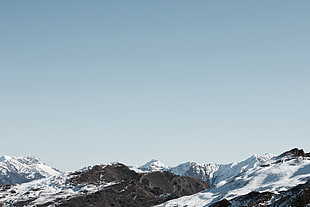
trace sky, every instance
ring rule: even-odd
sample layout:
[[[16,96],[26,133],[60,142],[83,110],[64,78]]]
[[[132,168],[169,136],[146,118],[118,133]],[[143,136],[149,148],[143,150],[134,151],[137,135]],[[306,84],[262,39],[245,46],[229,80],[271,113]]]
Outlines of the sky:
[[[240,161],[254,154],[274,153],[279,154],[297,146],[309,152],[310,122],[310,22],[309,1],[266,0],[258,1],[186,1],[182,0],[132,1],[85,1],[75,0],[59,1],[17,1],[0,1],[0,154],[14,156],[38,156],[46,163],[62,170],[74,170],[90,165],[117,161],[132,165],[141,165],[154,158],[172,166],[188,161],[203,163],[226,163]]]

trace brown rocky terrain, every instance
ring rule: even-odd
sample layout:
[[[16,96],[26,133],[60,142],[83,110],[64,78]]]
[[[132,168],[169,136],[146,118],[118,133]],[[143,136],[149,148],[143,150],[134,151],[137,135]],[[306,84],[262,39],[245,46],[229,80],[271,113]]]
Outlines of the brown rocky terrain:
[[[96,207],[103,206],[116,206],[114,207],[128,206],[143,207],[150,206],[164,202],[168,200],[186,195],[190,195],[208,188],[207,183],[194,178],[179,176],[173,174],[169,172],[155,172],[143,174],[140,174],[128,169],[127,166],[117,163],[118,164],[109,165],[105,167],[101,166],[96,166],[90,170],[76,175],[77,176],[70,181],[77,184],[85,182],[89,182],[100,183],[102,180],[110,182],[117,181],[118,183],[95,193],[73,198],[62,202],[59,206],[92,206]]]
[[[70,207],[84,207],[88,206],[97,207],[106,207],[110,206],[119,207],[144,207],[151,206],[162,203],[168,200],[196,193],[209,187],[207,183],[198,179],[189,177],[175,175],[169,172],[136,173],[123,164],[117,163],[109,165],[97,165],[89,169],[75,172],[71,174],[71,178],[66,181],[73,186],[78,186],[86,184],[92,184],[98,186],[113,182],[113,184],[95,192],[90,193],[86,192],[84,194],[72,197],[59,199],[35,206],[41,207],[53,205],[53,206]],[[14,203],[17,207],[31,204],[31,200]]]

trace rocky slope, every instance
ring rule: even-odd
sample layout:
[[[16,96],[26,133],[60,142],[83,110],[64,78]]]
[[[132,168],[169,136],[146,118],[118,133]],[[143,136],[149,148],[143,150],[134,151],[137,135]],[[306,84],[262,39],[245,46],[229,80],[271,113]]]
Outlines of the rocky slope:
[[[99,165],[87,168],[83,170],[68,174],[63,174],[49,178],[41,179],[18,185],[10,185],[2,186],[0,193],[0,203],[5,206],[60,206],[137,206],[152,206],[166,201],[172,199],[193,194],[208,188],[208,184],[200,180],[194,178],[175,175],[169,172],[136,173],[123,164],[117,163],[108,165]]]

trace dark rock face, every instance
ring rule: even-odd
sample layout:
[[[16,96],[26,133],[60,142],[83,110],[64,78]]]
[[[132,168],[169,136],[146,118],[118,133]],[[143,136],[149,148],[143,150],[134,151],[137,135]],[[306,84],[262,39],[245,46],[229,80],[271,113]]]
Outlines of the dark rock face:
[[[211,205],[208,207],[229,207],[231,204],[231,202],[226,199],[224,199]]]
[[[149,188],[156,189],[163,195],[169,195],[174,198],[183,196],[193,194],[193,192],[198,192],[205,189],[209,187],[206,183],[202,181],[195,178],[193,178],[182,176],[178,176],[167,171],[163,172],[155,172],[146,174],[141,177],[140,182],[147,184]]]
[[[258,192],[254,191],[242,196],[240,196],[232,200],[233,204],[235,202],[242,206],[258,206],[263,203],[270,200],[274,194],[269,192]]]
[[[73,178],[67,181],[75,185],[87,183],[98,185],[109,182],[115,182],[115,184],[104,188],[96,192],[66,199],[67,200],[60,200],[56,206],[69,207],[83,207],[87,206],[98,207],[112,206],[117,207],[122,207],[126,206],[131,207],[145,207],[159,204],[171,199],[193,194],[208,188],[208,184],[206,182],[193,178],[175,175],[169,172],[156,172],[141,174],[134,172],[124,165],[118,163],[106,166],[98,165],[88,170],[73,173]],[[40,205],[41,207],[51,205],[51,203],[47,203],[43,205]]]
[[[131,170],[126,166],[122,164],[118,163],[113,164],[105,166],[106,165],[97,165],[88,170],[79,172],[79,170],[71,174],[75,176],[68,182],[70,182],[74,184],[82,184],[86,183],[91,184],[99,184],[109,182],[127,180],[136,180],[139,178],[139,174]]]
[[[282,156],[291,155],[295,157],[310,157],[310,153],[305,153],[303,150],[303,149],[294,148],[286,152],[284,152],[284,153],[279,156]]]
[[[310,205],[310,180],[308,180],[308,182],[304,184],[297,185],[297,186],[287,191],[285,191],[275,196],[272,200],[272,206],[279,206],[280,204],[282,205],[298,207],[304,207]]]

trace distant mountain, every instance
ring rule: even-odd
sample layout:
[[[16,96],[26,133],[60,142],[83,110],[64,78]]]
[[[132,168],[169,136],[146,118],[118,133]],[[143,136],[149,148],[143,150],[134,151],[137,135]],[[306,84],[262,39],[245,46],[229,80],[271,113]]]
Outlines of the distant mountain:
[[[213,182],[213,186],[209,189],[191,196],[184,197],[169,201],[158,206],[164,207],[183,206],[191,207],[204,206],[220,207],[237,206],[305,206],[305,203],[310,206],[310,192],[309,188],[310,176],[310,154],[306,153],[302,150],[296,148],[277,156],[268,155],[260,156],[253,156],[242,162],[228,165],[219,165],[208,178],[210,182]],[[295,203],[302,203],[298,205]]]
[[[91,207],[108,206],[120,207],[127,206],[144,207],[156,205],[171,199],[193,194],[208,188],[208,183],[194,178],[175,175],[169,172],[161,172],[137,173],[131,170],[125,165],[117,163],[106,165],[98,165],[86,168],[82,170],[71,173],[66,173],[13,186],[4,186],[0,187],[0,205],[9,206],[35,206],[39,207],[48,206],[72,206],[76,207],[83,206],[93,206]]]
[[[174,167],[169,167],[161,162],[157,160],[152,160],[141,166],[137,168],[131,168],[139,172],[164,171],[169,171],[175,174],[184,176],[188,176],[200,179],[208,182],[210,186],[215,186],[222,181],[234,176],[239,173],[258,165],[276,156],[270,154],[266,154],[261,156],[254,155],[245,160],[238,163],[223,164],[211,163],[204,164],[200,164],[193,162],[188,162],[178,165]]]
[[[54,176],[60,174],[60,171],[47,165],[35,157],[11,157],[6,155],[1,157],[0,158],[0,184],[18,184],[28,182],[33,180],[51,176]]]
[[[138,168],[139,170],[144,171],[150,172],[161,171],[167,171],[171,168],[170,167],[159,161],[155,159],[152,159],[152,160],[143,165]]]

